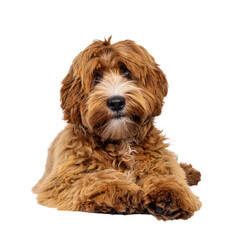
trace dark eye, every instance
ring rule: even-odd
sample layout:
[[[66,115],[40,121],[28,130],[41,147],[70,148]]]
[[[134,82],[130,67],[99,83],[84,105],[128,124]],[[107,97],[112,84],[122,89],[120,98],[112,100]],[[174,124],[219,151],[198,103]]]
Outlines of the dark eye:
[[[96,85],[98,83],[101,82],[102,76],[100,73],[101,72],[95,72],[93,75],[93,80]]]
[[[125,64],[121,63],[119,64],[120,72],[124,77],[128,79],[132,79],[131,73],[128,68],[127,68]]]

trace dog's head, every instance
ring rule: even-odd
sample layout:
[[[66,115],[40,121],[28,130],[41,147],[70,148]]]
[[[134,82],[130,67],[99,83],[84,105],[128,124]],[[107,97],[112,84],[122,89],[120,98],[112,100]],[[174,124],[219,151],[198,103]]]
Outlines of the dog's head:
[[[133,137],[138,134],[139,130],[148,121],[161,113],[164,98],[167,94],[168,86],[165,76],[156,63],[153,57],[142,47],[130,40],[121,41],[111,45],[110,39],[103,41],[95,41],[76,57],[66,77],[62,82],[61,95],[61,106],[64,111],[64,119],[73,124],[79,124],[88,129],[90,132],[95,133],[104,140],[119,140]]]

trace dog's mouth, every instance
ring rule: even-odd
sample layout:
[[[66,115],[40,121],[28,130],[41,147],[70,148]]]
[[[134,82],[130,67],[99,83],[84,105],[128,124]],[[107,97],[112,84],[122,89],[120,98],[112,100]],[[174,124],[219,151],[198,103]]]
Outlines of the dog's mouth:
[[[135,115],[132,115],[128,117],[130,118],[130,119],[137,124],[140,124],[141,122],[141,118],[139,116]],[[127,115],[126,114],[118,113],[114,115],[113,115],[112,119],[121,119],[127,117]]]
[[[118,113],[116,114],[111,118],[116,119],[120,119],[126,117],[126,115],[121,113]]]

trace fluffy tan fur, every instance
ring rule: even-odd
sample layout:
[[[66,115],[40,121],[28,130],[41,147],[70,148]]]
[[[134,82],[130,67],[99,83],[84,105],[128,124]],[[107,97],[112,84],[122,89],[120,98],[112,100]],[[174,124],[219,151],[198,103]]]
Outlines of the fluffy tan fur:
[[[167,149],[168,145],[165,138],[159,130],[155,128],[153,123],[154,117],[161,113],[164,98],[167,94],[168,86],[166,78],[153,58],[144,48],[129,40],[111,44],[110,39],[103,41],[95,41],[76,57],[66,77],[62,82],[61,95],[61,103],[64,113],[64,118],[69,123],[66,127],[56,138],[50,147],[44,175],[34,187],[33,192],[38,194],[37,198],[39,203],[46,206],[66,210],[109,213],[138,213],[151,214],[162,220],[175,219],[186,219],[192,216],[201,206],[199,198],[193,194],[188,185],[196,185],[200,179],[200,173],[189,165],[177,162],[175,155]],[[121,113],[121,117],[117,117],[107,106],[108,98],[115,95],[123,95],[127,103]]]

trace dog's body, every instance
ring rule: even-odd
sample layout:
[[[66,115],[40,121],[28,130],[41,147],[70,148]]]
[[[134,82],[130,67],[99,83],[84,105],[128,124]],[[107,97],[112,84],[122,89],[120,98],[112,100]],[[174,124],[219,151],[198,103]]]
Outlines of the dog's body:
[[[177,163],[176,156],[167,149],[168,145],[164,142],[165,138],[160,131],[155,128],[153,123],[154,117],[161,113],[163,99],[166,95],[168,87],[166,79],[151,55],[142,47],[129,40],[111,44],[110,39],[103,41],[96,41],[77,56],[62,84],[61,93],[61,101],[64,112],[64,118],[69,123],[66,127],[57,137],[49,149],[45,173],[33,190],[38,196],[38,202],[43,205],[64,210],[111,213],[151,213],[159,219],[186,219],[192,216],[194,212],[200,209],[201,203],[198,198],[192,193],[188,185],[196,185],[200,179],[200,173],[189,165]]]

